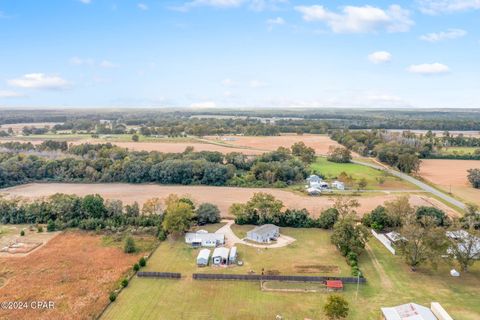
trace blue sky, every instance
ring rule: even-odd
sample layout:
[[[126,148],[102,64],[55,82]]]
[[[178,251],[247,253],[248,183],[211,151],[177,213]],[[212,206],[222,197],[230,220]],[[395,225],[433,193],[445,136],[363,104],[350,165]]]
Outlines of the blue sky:
[[[0,106],[11,107],[280,107],[480,107],[480,0],[346,1],[240,0],[195,0],[189,1],[131,0],[0,0]]]

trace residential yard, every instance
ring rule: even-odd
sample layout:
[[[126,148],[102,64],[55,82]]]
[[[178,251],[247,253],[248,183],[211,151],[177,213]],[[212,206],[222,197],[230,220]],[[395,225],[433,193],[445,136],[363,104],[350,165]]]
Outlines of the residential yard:
[[[322,308],[329,293],[313,293],[267,292],[261,291],[259,282],[211,281],[192,280],[191,272],[221,272],[246,273],[251,270],[257,271],[276,269],[282,274],[299,274],[297,265],[312,265],[339,266],[341,275],[349,275],[350,270],[343,258],[330,243],[328,231],[316,229],[300,229],[282,228],[280,232],[298,239],[295,243],[287,247],[278,249],[259,249],[247,247],[242,245],[238,246],[240,257],[247,265],[230,269],[198,268],[194,265],[197,250],[187,248],[182,239],[178,241],[168,241],[161,244],[148,262],[146,270],[182,272],[183,276],[182,280],[170,280],[135,278],[107,310],[102,319],[274,319],[276,315],[282,315],[286,319],[324,319]],[[459,278],[449,277],[449,265],[441,265],[437,271],[430,271],[422,269],[415,273],[411,272],[399,257],[393,256],[373,238],[370,242],[370,250],[361,257],[360,265],[367,279],[367,284],[359,286],[358,298],[355,285],[347,285],[343,293],[350,303],[351,311],[349,318],[354,320],[379,319],[381,306],[391,306],[411,302],[427,305],[432,301],[439,301],[456,320],[477,320],[480,313],[478,298],[480,294],[480,264],[476,265],[469,274],[464,274]],[[248,226],[233,229],[238,233]]]
[[[417,187],[399,178],[389,175],[382,171],[365,166],[353,163],[337,163],[328,161],[325,157],[319,157],[311,166],[312,170],[322,175],[327,180],[335,180],[343,172],[352,177],[353,181],[350,185],[347,182],[347,187],[355,189],[357,184],[361,179],[365,178],[367,182],[367,187],[364,189],[371,190],[412,190],[417,189]]]

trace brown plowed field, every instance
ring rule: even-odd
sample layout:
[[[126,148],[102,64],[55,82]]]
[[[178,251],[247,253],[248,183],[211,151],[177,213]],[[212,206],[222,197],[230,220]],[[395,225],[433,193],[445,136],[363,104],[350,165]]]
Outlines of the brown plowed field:
[[[455,160],[433,159],[422,160],[419,174],[425,179],[435,184],[445,191],[450,193],[450,188],[452,193],[468,202],[471,202],[480,205],[480,189],[474,189],[469,183],[467,177],[467,169],[480,168],[480,161],[472,160]]]
[[[108,297],[110,292],[117,287],[116,283],[138,258],[138,256],[124,254],[121,249],[101,246],[101,237],[81,232],[67,232],[57,236],[40,249],[25,257],[17,258],[0,258],[0,276],[6,278],[5,285],[0,288],[0,302],[7,301],[53,301],[54,309],[32,310],[10,310],[0,309],[0,319],[94,319],[109,302]]]
[[[207,138],[210,140],[215,141],[231,145],[247,147],[260,150],[266,150],[270,151],[275,150],[279,147],[291,147],[294,143],[302,141],[308,146],[314,148],[317,155],[324,155],[328,153],[330,146],[341,146],[326,135],[314,135],[310,134],[300,135],[287,134],[289,135],[273,136],[227,136],[220,138],[211,136]]]
[[[148,199],[155,197],[164,198],[173,193],[188,196],[198,203],[209,202],[216,204],[219,208],[223,216],[228,216],[228,208],[234,203],[242,203],[248,201],[256,192],[266,192],[273,195],[284,203],[286,207],[300,209],[305,208],[315,216],[325,209],[331,207],[332,203],[329,196],[310,197],[284,190],[271,188],[246,188],[199,186],[181,186],[146,184],[125,184],[121,183],[99,184],[76,184],[54,183],[34,183],[1,190],[0,194],[5,194],[9,196],[19,196],[28,198],[43,197],[58,193],[76,194],[81,196],[94,193],[98,193],[107,199],[119,199],[127,204],[136,201],[142,204]],[[396,198],[395,194],[385,194],[381,195],[367,195],[357,198],[361,205],[357,211],[361,214],[371,211],[377,206]],[[425,194],[426,195],[411,195],[410,200],[413,205],[434,205],[453,215],[457,214],[447,206]]]

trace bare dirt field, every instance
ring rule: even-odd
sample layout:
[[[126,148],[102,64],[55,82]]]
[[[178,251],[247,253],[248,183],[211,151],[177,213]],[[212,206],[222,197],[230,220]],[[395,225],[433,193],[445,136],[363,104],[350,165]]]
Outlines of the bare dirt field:
[[[0,301],[53,301],[54,309],[34,310],[30,308],[26,310],[0,310],[0,319],[91,319],[96,317],[107,304],[109,292],[116,287],[116,283],[138,258],[138,255],[126,255],[118,248],[101,246],[101,237],[77,231],[63,233],[59,235],[40,249],[25,257],[17,258],[0,258],[0,276],[3,280],[4,285],[0,289]]]
[[[243,148],[224,146],[208,143],[175,142],[111,142],[120,147],[127,148],[134,151],[155,151],[169,153],[180,153],[184,151],[188,147],[193,147],[195,151],[217,151],[223,153],[238,152],[243,153],[249,155],[257,155],[265,152],[261,150],[256,150]],[[76,144],[83,143],[82,140],[74,143]]]
[[[308,146],[314,148],[318,155],[324,155],[328,153],[330,146],[340,146],[338,143],[332,140],[326,135],[318,135],[306,134],[304,135],[288,134],[287,135],[275,136],[227,136],[221,137],[211,136],[207,138],[210,140],[236,146],[241,146],[261,150],[270,151],[275,150],[279,147],[291,147],[294,143],[302,141]]]
[[[44,197],[57,193],[77,194],[83,196],[88,194],[97,193],[108,199],[119,199],[126,203],[132,203],[136,200],[141,205],[147,200],[154,197],[164,198],[173,193],[188,196],[198,203],[209,202],[216,204],[224,217],[228,217],[228,208],[234,203],[247,202],[256,192],[267,192],[282,200],[286,207],[300,209],[305,208],[314,215],[318,215],[323,210],[331,207],[332,201],[329,196],[310,197],[284,190],[271,188],[246,188],[199,186],[180,186],[145,184],[124,184],[120,183],[100,184],[76,184],[54,183],[33,183],[20,186],[4,189],[0,193],[9,196],[18,196],[28,198]],[[362,206],[357,211],[361,214],[369,212],[386,201],[391,201],[397,197],[393,194],[381,194],[356,197]],[[436,206],[452,215],[458,214],[441,202],[426,195],[411,194],[410,199],[411,203],[416,206],[427,205],[432,205]]]
[[[467,201],[480,205],[480,189],[474,189],[469,183],[467,177],[467,169],[480,168],[480,161],[472,160],[455,160],[433,159],[426,159],[428,160],[423,160],[420,169],[420,176],[438,186],[447,192],[451,192]]]

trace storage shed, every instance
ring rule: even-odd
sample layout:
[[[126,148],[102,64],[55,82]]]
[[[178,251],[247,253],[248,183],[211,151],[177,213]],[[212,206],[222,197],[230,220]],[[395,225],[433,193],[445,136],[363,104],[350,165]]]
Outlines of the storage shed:
[[[213,264],[218,265],[224,265],[228,263],[229,255],[229,249],[224,247],[219,247],[214,250],[212,257]]]
[[[208,249],[201,249],[197,257],[197,266],[207,266],[209,262],[210,254],[210,250]]]
[[[229,255],[229,259],[228,263],[231,264],[235,264],[237,260],[237,246],[236,248],[235,246],[231,248],[230,251]]]

